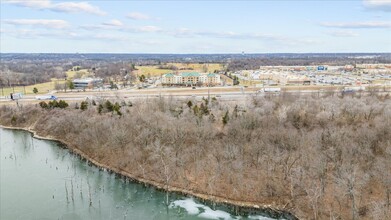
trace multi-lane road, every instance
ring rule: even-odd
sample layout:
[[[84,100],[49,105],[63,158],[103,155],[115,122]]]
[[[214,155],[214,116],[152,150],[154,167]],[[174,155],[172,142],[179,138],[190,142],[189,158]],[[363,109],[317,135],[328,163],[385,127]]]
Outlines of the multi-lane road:
[[[178,99],[184,99],[195,98],[200,99],[203,97],[215,97],[221,100],[241,100],[253,96],[276,95],[286,93],[297,95],[320,95],[330,93],[340,94],[342,88],[338,87],[290,87],[282,88],[282,93],[267,93],[257,92],[260,88],[227,87],[204,87],[193,89],[190,87],[185,88],[162,88],[136,89],[106,90],[83,91],[61,92],[52,91],[51,94],[55,95],[58,99],[72,102],[83,101],[87,99],[120,99],[131,100],[146,99],[164,97],[174,97]],[[35,103],[41,101],[36,99],[36,95],[25,95],[18,101],[21,103]],[[391,88],[387,87],[388,88],[379,88],[377,93],[384,94],[391,94]],[[0,104],[12,103],[9,97],[0,97]],[[364,91],[362,92],[356,92],[365,95],[374,91]]]

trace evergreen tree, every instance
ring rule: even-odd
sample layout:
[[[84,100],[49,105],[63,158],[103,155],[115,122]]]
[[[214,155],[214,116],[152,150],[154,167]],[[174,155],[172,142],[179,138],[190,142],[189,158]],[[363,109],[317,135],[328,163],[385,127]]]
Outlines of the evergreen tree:
[[[114,111],[113,110],[113,105],[108,99],[105,103],[105,108],[110,112]]]
[[[190,109],[193,105],[193,104],[190,99],[187,103],[187,105]]]
[[[69,106],[67,102],[63,100],[60,100],[58,103],[58,107],[62,109],[67,108]]]
[[[227,110],[225,114],[222,118],[222,121],[224,126],[228,123],[229,119],[229,111]]]
[[[102,104],[99,104],[98,107],[98,113],[101,114],[104,108]]]
[[[84,101],[82,101],[80,105],[80,109],[83,111],[88,109],[88,102]]]
[[[74,88],[74,83],[70,80],[69,79],[68,84],[69,89],[73,90],[75,87]]]

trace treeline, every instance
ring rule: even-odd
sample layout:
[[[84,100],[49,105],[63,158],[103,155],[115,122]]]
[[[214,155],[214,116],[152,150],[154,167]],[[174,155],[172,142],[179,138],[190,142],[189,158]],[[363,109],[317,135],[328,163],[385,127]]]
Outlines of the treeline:
[[[107,80],[108,82],[112,80],[117,81],[126,79],[128,81],[136,79],[132,71],[136,69],[134,64],[128,62],[108,61],[99,61],[83,60],[75,61],[63,60],[54,62],[48,61],[12,60],[14,61],[5,61],[0,63],[0,86],[8,87],[22,85],[31,85],[39,83],[49,82],[52,78],[63,79],[67,78],[66,72],[76,66],[80,69],[89,69],[89,76],[99,77]],[[80,74],[76,74],[75,77],[79,77]]]
[[[30,85],[38,83],[48,82],[52,78],[56,78],[61,79],[66,78],[65,71],[72,67],[66,63],[39,62],[23,61],[16,62],[0,62],[0,85],[5,86]]]
[[[331,57],[269,57],[253,58],[235,59],[228,63],[226,71],[251,70],[259,69],[261,65],[262,66],[298,66],[321,65],[333,65],[340,66],[360,64],[367,63],[391,63],[391,57],[382,57],[364,58],[342,57],[335,57],[329,56]]]
[[[368,63],[391,63],[391,54],[282,54],[176,54],[71,54],[2,54],[0,65],[0,86],[31,85],[37,83],[49,82],[53,78],[64,79],[66,76],[65,72],[76,66],[90,71],[91,75],[105,79],[108,82],[112,80],[117,81],[121,81],[125,79],[129,81],[137,79],[133,73],[137,66],[150,65],[156,65],[162,69],[179,70],[176,66],[168,64],[173,62],[184,63],[197,63],[201,64],[210,63],[222,63],[225,67],[225,72],[229,72],[241,70],[259,69],[260,66],[267,65],[340,65]],[[181,70],[191,70],[191,68],[182,68]]]
[[[136,102],[129,106],[126,102],[117,101],[121,114],[117,114],[113,107],[113,102],[89,103],[83,111],[75,108],[74,103],[65,109],[55,108],[42,109],[39,105],[25,106],[19,109],[3,105],[0,109],[0,123],[4,125],[28,127],[33,125],[38,134],[56,137],[85,152],[97,161],[125,171],[139,177],[155,181],[166,187],[173,186],[208,195],[211,200],[218,197],[234,201],[246,201],[258,205],[267,205],[292,212],[301,219],[391,219],[391,100],[389,96],[355,97],[350,96],[338,97],[299,97],[283,94],[279,96],[253,97],[246,100],[234,102],[219,102],[217,98],[198,100],[152,99]]]
[[[122,80],[125,76],[133,77],[133,79],[135,79],[135,75],[131,72],[135,70],[136,70],[135,65],[134,63],[124,62],[101,62],[90,65],[82,65],[85,67],[91,69],[96,77],[105,78],[114,78],[118,80]]]

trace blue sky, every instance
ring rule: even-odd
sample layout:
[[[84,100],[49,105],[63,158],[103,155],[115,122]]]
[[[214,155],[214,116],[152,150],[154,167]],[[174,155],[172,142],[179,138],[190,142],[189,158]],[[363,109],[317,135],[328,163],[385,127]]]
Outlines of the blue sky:
[[[309,53],[328,52],[332,53],[343,52],[391,52],[391,0],[311,1],[254,1],[133,1],[102,1],[20,0],[1,0],[0,27],[0,52],[101,53],[239,53],[243,51],[247,53]]]

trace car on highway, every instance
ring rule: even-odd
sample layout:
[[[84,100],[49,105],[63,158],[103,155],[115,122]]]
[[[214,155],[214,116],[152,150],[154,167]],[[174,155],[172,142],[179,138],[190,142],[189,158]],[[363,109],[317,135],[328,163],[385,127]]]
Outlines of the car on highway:
[[[43,95],[41,96],[36,96],[36,99],[39,100],[57,100],[57,97],[53,95]]]

